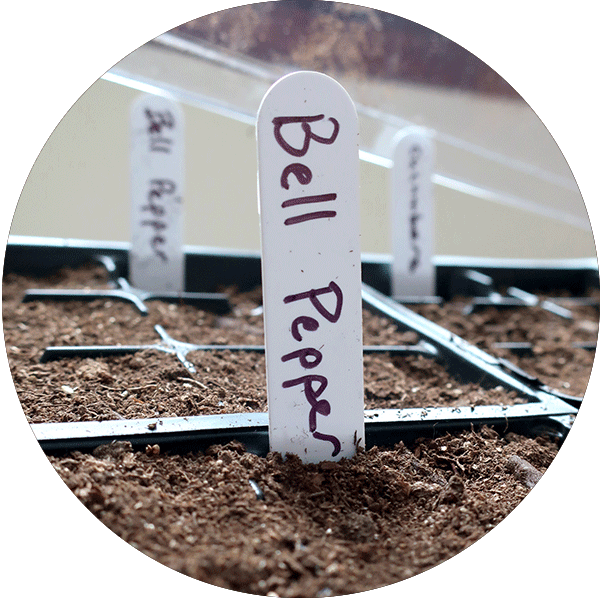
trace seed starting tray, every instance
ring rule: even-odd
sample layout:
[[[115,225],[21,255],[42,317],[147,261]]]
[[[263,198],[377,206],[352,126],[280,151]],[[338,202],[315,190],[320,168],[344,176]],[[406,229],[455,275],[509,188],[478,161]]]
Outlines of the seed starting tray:
[[[408,346],[364,346],[364,353],[421,354],[444,364],[449,373],[464,382],[474,382],[485,388],[500,386],[516,392],[526,403],[510,405],[365,410],[366,447],[391,445],[483,425],[533,436],[547,433],[562,442],[570,429],[582,399],[552,390],[541,381],[506,360],[485,352],[408,308],[411,304],[441,302],[458,295],[471,297],[466,314],[484,306],[511,307],[539,305],[567,320],[571,315],[558,299],[541,301],[531,292],[558,289],[567,291],[581,304],[590,304],[598,301],[585,296],[587,291],[599,287],[597,262],[591,259],[556,261],[508,261],[446,257],[436,257],[437,296],[424,298],[390,298],[390,266],[388,257],[364,256],[362,266],[364,307],[393,321],[400,330],[411,330],[419,336],[419,342]],[[233,284],[242,292],[261,285],[260,253],[185,247],[186,292],[177,296],[158,296],[131,287],[128,282],[128,244],[14,236],[10,238],[6,251],[4,273],[44,276],[62,267],[76,267],[95,261],[104,264],[114,288],[100,291],[29,290],[23,301],[109,298],[133,303],[142,315],[146,314],[145,301],[152,300],[186,302],[220,314],[228,311],[227,296],[217,291]],[[263,455],[268,452],[268,413],[227,414],[92,422],[32,424],[33,432],[45,453],[58,454],[75,450],[90,451],[100,445],[116,441],[129,441],[136,450],[156,443],[166,450],[185,452],[235,440],[243,443],[248,451]],[[175,355],[191,373],[195,368],[185,357],[190,350],[214,351],[219,350],[264,352],[263,346],[235,346],[188,344],[173,339],[157,324],[157,342],[143,346],[49,347],[42,355],[42,361],[69,356],[97,356],[127,353],[149,348]],[[526,345],[516,344],[514,352],[527,352]],[[508,287],[504,296],[496,290]],[[595,352],[595,343],[585,347]]]

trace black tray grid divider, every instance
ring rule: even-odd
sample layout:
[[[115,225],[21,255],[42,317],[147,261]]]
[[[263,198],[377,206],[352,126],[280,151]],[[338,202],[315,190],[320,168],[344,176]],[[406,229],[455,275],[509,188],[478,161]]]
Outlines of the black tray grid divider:
[[[363,262],[363,306],[394,321],[399,328],[416,332],[420,338],[416,344],[401,346],[366,346],[364,353],[420,354],[442,362],[452,374],[467,381],[478,381],[485,387],[501,385],[525,398],[527,403],[508,406],[486,406],[365,410],[366,445],[386,445],[482,424],[513,430],[554,434],[560,441],[567,435],[582,399],[558,393],[506,360],[494,357],[410,310],[407,305],[423,302],[439,303],[461,293],[476,292],[468,313],[490,303],[499,306],[533,306],[541,303],[538,298],[521,287],[520,281],[540,290],[558,280],[584,303],[589,301],[585,294],[590,287],[598,287],[598,266],[590,261],[569,261],[543,268],[508,267],[501,264],[436,264],[439,295],[433,298],[410,298],[403,304],[389,297],[389,263],[368,257]],[[197,248],[186,248],[186,292],[180,296],[156,295],[131,288],[127,280],[127,246],[123,244],[100,244],[39,238],[20,238],[7,245],[4,271],[42,275],[62,266],[76,267],[94,259],[104,265],[114,289],[82,295],[71,290],[40,290],[28,291],[25,301],[118,297],[135,304],[143,315],[146,300],[185,301],[222,314],[229,308],[227,296],[214,292],[218,285],[236,284],[241,291],[260,285],[260,254]],[[249,451],[264,454],[268,449],[267,413],[242,413],[225,415],[95,422],[33,424],[32,429],[45,452],[61,453],[76,449],[90,450],[102,443],[125,439],[138,448],[155,443],[178,451],[206,446],[235,439],[244,443]],[[196,367],[186,359],[191,350],[212,351],[222,350],[264,352],[264,346],[241,346],[189,344],[174,339],[159,325],[154,328],[162,340],[144,345],[110,346],[48,347],[40,360],[45,361],[71,356],[100,356],[129,353],[144,349],[152,349],[174,355],[192,374]],[[566,319],[572,318],[571,312],[551,300],[544,308]],[[495,281],[513,283],[507,295],[498,294]]]

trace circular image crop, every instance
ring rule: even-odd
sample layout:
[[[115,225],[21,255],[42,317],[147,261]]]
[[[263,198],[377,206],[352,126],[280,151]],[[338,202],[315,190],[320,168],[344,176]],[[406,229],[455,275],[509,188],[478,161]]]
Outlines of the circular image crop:
[[[600,289],[594,239],[583,198],[562,153],[538,116],[513,87],[480,59],[450,39],[400,16],[351,4],[301,0],[249,4],[203,16],[171,29],[128,54],[87,89],[58,124],[33,165],[14,213],[4,260],[2,315],[8,364],[21,407],[47,459],[77,500],[116,536],[172,571],[225,590],[274,597],[330,597],[369,591],[413,578],[461,553],[496,527],[529,495],[552,463],[575,423],[591,374],[598,334]]]

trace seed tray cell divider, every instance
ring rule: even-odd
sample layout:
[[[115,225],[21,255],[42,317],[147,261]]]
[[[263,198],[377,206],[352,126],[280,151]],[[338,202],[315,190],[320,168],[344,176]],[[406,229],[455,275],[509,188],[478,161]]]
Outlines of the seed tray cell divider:
[[[443,359],[452,374],[461,376],[465,381],[476,381],[487,388],[499,385],[511,389],[533,402],[540,402],[545,405],[551,397],[557,398],[575,408],[580,408],[582,398],[561,393],[551,389],[535,377],[503,358],[497,358],[469,343],[440,326],[418,315],[367,285],[363,284],[363,303],[372,310],[387,317],[402,327],[416,332],[428,343],[435,347],[438,360]]]
[[[110,298],[132,303],[142,315],[148,315],[148,310],[145,303],[151,301],[175,302],[192,305],[220,314],[227,313],[231,309],[226,294],[189,292],[157,293],[145,291],[131,286],[125,277],[118,276],[116,262],[111,256],[99,255],[92,258],[106,267],[113,289],[90,290],[86,289],[30,289],[26,291],[22,301],[27,302],[42,300],[69,301],[80,301],[105,300]]]
[[[250,352],[265,353],[265,345],[199,345],[178,341],[169,336],[162,326],[155,324],[155,329],[163,339],[161,343],[142,345],[75,346],[54,346],[46,348],[40,360],[42,363],[63,358],[74,357],[87,358],[131,354],[143,350],[155,350],[175,355],[178,359],[191,374],[196,372],[194,365],[186,358],[188,353],[192,351],[211,351]],[[412,345],[378,346],[365,346],[362,351],[367,354],[382,353],[389,353],[395,355],[420,355],[433,357],[437,356],[437,351],[432,345],[423,342]]]
[[[264,456],[268,451],[268,413],[239,413],[231,414],[89,422],[32,424],[32,430],[45,453],[57,455],[72,451],[91,451],[99,445],[120,441],[130,442],[135,449],[143,450],[147,445],[159,444],[161,448],[181,452],[204,449],[215,444],[224,444],[235,440],[244,444],[247,451]],[[419,438],[462,430],[481,425],[498,427],[500,431],[547,433],[561,440],[566,436],[577,412],[560,401],[553,405],[549,403],[534,408],[530,405],[517,405],[513,407],[487,406],[365,410],[366,447],[393,445],[401,440],[407,443]]]
[[[386,445],[484,424],[511,431],[547,432],[563,440],[577,412],[581,398],[558,393],[506,360],[492,356],[388,297],[390,265],[388,258],[370,256],[363,259],[363,305],[395,322],[401,329],[415,331],[420,338],[416,344],[404,346],[366,346],[364,353],[419,354],[442,362],[453,376],[488,387],[500,386],[517,392],[527,402],[513,405],[366,410],[365,415],[366,446]],[[156,444],[179,451],[235,440],[243,442],[249,451],[264,454],[268,449],[268,415],[262,412],[188,417],[87,422],[33,424],[32,429],[45,452],[60,453],[75,449],[90,450],[100,444],[118,440],[129,440],[135,447]],[[509,266],[500,261],[442,258],[436,260],[438,283],[437,297],[411,300],[405,303],[436,302],[468,293],[474,277],[485,284],[493,275],[493,281],[531,289],[565,288],[573,294],[584,294],[588,288],[599,286],[597,264],[589,260],[546,263],[532,262]],[[5,261],[5,271],[42,276],[60,267],[76,267],[97,259],[104,265],[114,281],[127,274],[127,245],[18,237],[9,239]],[[236,285],[242,292],[260,285],[260,254],[187,247],[186,255],[186,289],[214,293],[218,286]],[[136,346],[114,346],[48,347],[43,356],[44,361],[70,356],[100,356],[129,353],[144,349],[152,349],[175,355],[191,373],[195,368],[185,357],[190,350],[264,352],[264,346],[201,345],[178,342],[158,325],[154,327],[163,340],[159,343]]]
[[[514,390],[533,401],[546,401],[547,391],[538,386],[539,380],[520,369],[508,361],[493,356],[474,346],[440,326],[415,313],[367,285],[363,284],[363,303],[372,310],[387,317],[402,327],[417,332],[421,338],[435,347],[439,358],[443,359],[453,374],[461,376],[464,380],[477,381],[485,387],[500,385]]]
[[[471,269],[463,271],[463,277],[470,283],[474,284],[477,294],[483,294],[473,298],[469,305],[465,307],[464,314],[468,315],[477,310],[490,306],[501,308],[507,308],[539,306],[545,310],[566,319],[572,319],[573,316],[571,311],[549,300],[541,300],[535,295],[513,286],[510,286],[507,290],[507,295],[504,296],[495,289],[494,281],[490,276]]]
[[[526,342],[497,342],[492,346],[497,349],[506,349],[517,355],[523,356],[527,355],[534,356],[532,343]],[[595,351],[597,346],[597,342],[573,342],[571,347],[583,349],[590,351]]]

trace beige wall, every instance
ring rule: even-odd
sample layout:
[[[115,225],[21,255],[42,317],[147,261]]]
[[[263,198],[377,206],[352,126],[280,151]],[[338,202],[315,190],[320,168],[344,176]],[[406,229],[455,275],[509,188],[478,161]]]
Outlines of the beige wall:
[[[44,147],[30,174],[17,207],[11,229],[11,234],[73,237],[82,239],[127,241],[130,237],[129,193],[129,105],[141,92],[99,79],[80,99],[63,118]],[[254,127],[185,105],[186,145],[185,243],[243,248],[259,248],[256,184]]]
[[[116,83],[99,79],[75,104],[62,120],[44,147],[30,174],[17,207],[11,229],[11,234],[117,241],[129,241],[129,142],[128,133],[129,105],[140,92]],[[186,222],[184,241],[188,244],[245,249],[259,249],[259,237],[256,190],[256,156],[254,127],[251,122],[232,118],[190,105],[184,105],[186,124],[186,189],[185,200]],[[438,183],[435,188],[437,226],[435,248],[437,254],[481,256],[550,258],[596,256],[591,231],[452,189]],[[390,235],[388,223],[388,169],[380,164],[361,161],[361,182],[362,251],[385,253],[390,252]],[[458,168],[480,175],[490,168],[490,176],[508,182],[506,173],[499,175],[479,157],[474,161],[465,152],[452,154],[446,145],[440,145],[440,159],[450,164],[462,157],[463,163]],[[541,127],[540,145],[553,143],[548,133]],[[518,187],[518,177],[510,184]],[[424,102],[421,90],[418,102]],[[567,196],[566,204],[575,202]],[[491,104],[491,112],[499,110]]]

